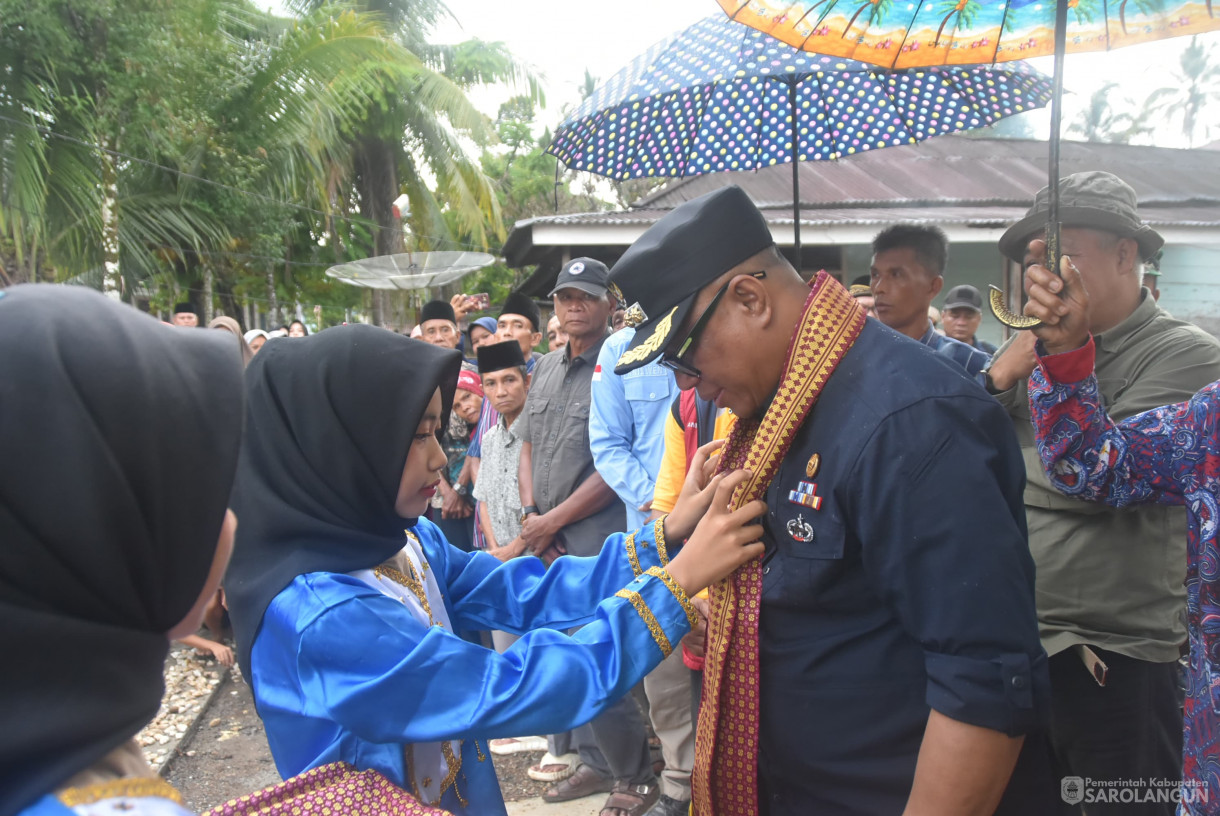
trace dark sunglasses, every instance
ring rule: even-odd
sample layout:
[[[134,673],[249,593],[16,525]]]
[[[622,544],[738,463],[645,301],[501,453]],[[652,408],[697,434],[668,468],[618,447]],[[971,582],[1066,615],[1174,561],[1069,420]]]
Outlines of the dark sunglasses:
[[[678,345],[677,354],[663,353],[658,364],[676,373],[697,379],[702,379],[702,372],[688,362],[694,347],[717,306],[727,291],[733,279],[729,279],[718,291]],[[752,278],[761,279],[766,278],[766,271],[751,272]]]

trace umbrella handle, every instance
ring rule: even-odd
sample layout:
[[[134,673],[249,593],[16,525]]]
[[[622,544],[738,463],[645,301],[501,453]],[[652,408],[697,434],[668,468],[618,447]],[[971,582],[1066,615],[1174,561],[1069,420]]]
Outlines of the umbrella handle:
[[[1042,320],[1012,311],[1005,306],[1005,292],[997,286],[989,285],[989,305],[993,314],[1001,323],[1010,328],[1021,330],[1036,328],[1042,325]]]

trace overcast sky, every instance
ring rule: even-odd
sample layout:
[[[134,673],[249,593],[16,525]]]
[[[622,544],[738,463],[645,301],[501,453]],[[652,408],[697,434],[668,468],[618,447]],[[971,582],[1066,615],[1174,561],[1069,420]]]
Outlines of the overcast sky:
[[[436,31],[436,42],[454,42],[468,38],[505,42],[515,55],[545,77],[548,107],[539,117],[540,124],[553,127],[561,119],[564,106],[576,103],[586,68],[602,82],[659,39],[713,13],[722,13],[715,0],[525,0],[451,0],[449,5],[457,19]],[[1093,91],[1109,79],[1122,83],[1110,99],[1118,104],[1124,96],[1132,97],[1136,107],[1151,90],[1173,84],[1179,54],[1189,43],[1188,37],[1093,54],[1067,55],[1064,87],[1072,93],[1065,101],[1065,123]],[[472,94],[479,107],[492,117],[511,90],[500,89]],[[1159,130],[1155,142],[1164,146],[1187,146],[1178,121]],[[1213,127],[1209,140],[1220,139],[1220,106],[1206,117]],[[1220,31],[1201,37],[1220,53]],[[1051,57],[1031,61],[1040,71],[1051,72]],[[262,0],[276,12],[281,10],[278,2]]]

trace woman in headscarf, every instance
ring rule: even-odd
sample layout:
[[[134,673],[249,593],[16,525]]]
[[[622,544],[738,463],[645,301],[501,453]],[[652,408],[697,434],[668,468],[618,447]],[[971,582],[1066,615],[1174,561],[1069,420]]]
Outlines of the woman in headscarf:
[[[244,339],[248,345],[252,354],[256,354],[268,339],[268,333],[260,329],[251,329],[244,334]]]
[[[228,332],[236,337],[239,345],[243,366],[248,365],[254,353],[242,333],[240,326],[235,319],[227,316],[217,316],[208,325],[208,329],[219,329]]]
[[[0,516],[0,656],[0,816],[70,814],[77,811],[184,814],[179,795],[150,769],[132,737],[156,714],[163,692],[163,667],[170,639],[196,631],[206,599],[214,594],[232,546],[235,518],[226,508],[236,466],[242,423],[241,360],[232,341],[214,332],[181,332],[83,287],[31,285],[0,291]]]
[[[251,684],[277,766],[284,777],[338,759],[379,771],[426,802],[458,814],[505,814],[486,744],[488,738],[562,731],[589,720],[626,692],[674,648],[695,618],[687,597],[761,553],[760,501],[730,515],[727,500],[745,472],[716,477],[701,491],[693,479],[671,516],[634,533],[610,537],[598,558],[559,558],[548,571],[536,558],[502,564],[490,554],[457,551],[423,515],[446,462],[437,434],[445,426],[460,367],[460,354],[372,327],[346,325],[295,343],[273,343],[257,356],[248,371],[247,437],[234,495],[242,526],[226,586],[243,669]],[[453,630],[493,628],[527,634],[503,654],[461,640]],[[690,540],[666,567],[665,539],[674,542]],[[573,637],[543,626],[564,629],[585,624]]]

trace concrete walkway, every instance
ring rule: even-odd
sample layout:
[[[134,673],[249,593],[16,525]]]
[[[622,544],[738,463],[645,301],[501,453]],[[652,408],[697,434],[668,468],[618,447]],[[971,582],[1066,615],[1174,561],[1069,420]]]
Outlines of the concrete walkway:
[[[545,802],[538,797],[506,803],[508,816],[597,816],[608,795],[604,793],[599,793],[585,798],[568,802],[553,804]]]

